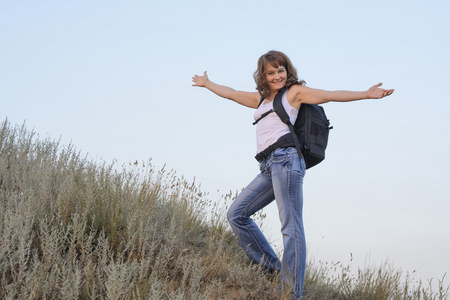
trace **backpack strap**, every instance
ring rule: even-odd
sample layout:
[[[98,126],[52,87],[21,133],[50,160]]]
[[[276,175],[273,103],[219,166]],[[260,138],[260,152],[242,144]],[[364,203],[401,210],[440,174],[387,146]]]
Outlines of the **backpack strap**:
[[[269,114],[275,111],[276,110],[272,109],[264,113],[256,120],[251,124],[255,125],[262,119],[268,115]],[[260,107],[263,102],[265,98],[262,95],[259,103],[258,105],[258,109]]]
[[[262,96],[261,95],[260,101],[258,105],[258,107],[261,106],[261,105],[265,98]]]
[[[282,97],[287,89],[283,89],[279,91],[275,97],[273,105],[275,111],[280,118],[282,122],[286,124],[289,128],[294,141],[295,146],[297,151],[300,158],[304,157],[302,152],[301,149],[301,144],[303,144],[299,139],[298,135],[296,133],[293,125],[290,120],[290,118],[283,106],[282,101]]]
[[[269,146],[265,149],[256,155],[255,158],[259,163],[276,149],[279,148],[294,147],[295,145],[291,134],[287,133],[281,137],[273,144]]]
[[[264,113],[256,120],[251,124],[255,125],[262,119],[268,115],[273,112],[275,112],[275,110],[273,109],[270,110]]]

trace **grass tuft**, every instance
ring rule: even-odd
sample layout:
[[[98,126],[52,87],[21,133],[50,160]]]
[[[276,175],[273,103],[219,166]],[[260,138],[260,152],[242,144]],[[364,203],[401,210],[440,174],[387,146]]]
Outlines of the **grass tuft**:
[[[93,162],[82,156],[73,145],[63,146],[59,140],[42,139],[35,132],[27,130],[25,125],[13,127],[6,119],[0,126],[0,298],[9,299],[288,299],[288,295],[277,293],[278,279],[265,277],[259,266],[249,263],[224,218],[227,206],[237,195],[232,193],[223,196],[223,206],[209,199],[195,182],[190,182],[165,167],[156,170],[151,161],[122,165]],[[440,280],[439,292],[433,293],[431,285],[411,287],[411,279],[401,283],[401,273],[388,265],[360,270],[354,276],[347,266],[309,262],[304,299],[447,299],[448,291]],[[266,217],[261,212],[257,217],[262,221]]]

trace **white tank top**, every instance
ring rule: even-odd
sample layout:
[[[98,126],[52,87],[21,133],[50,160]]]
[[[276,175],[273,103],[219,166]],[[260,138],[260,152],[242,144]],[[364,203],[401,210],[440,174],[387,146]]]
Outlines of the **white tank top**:
[[[257,154],[276,142],[280,137],[290,132],[289,127],[281,121],[281,120],[274,111],[266,116],[257,123],[256,134],[257,145],[256,150]],[[284,108],[288,114],[290,118],[291,123],[294,124],[296,120],[298,114],[298,110],[291,106],[287,100],[285,91],[282,97],[282,103]],[[256,110],[254,114],[254,119],[256,120],[260,118],[262,114],[272,109],[273,109],[273,101],[266,104],[262,103]]]

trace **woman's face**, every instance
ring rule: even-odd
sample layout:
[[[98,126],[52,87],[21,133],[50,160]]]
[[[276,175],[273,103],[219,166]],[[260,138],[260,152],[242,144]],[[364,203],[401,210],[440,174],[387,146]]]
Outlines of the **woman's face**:
[[[276,93],[286,85],[286,81],[287,75],[286,68],[283,66],[274,67],[270,65],[267,66],[266,75],[266,79],[269,86],[269,88],[272,93]]]

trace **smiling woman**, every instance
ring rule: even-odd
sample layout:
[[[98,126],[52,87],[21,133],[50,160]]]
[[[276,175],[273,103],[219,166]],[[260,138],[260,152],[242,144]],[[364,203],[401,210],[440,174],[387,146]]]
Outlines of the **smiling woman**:
[[[287,56],[279,51],[270,51],[258,59],[258,67],[254,75],[258,92],[249,92],[237,91],[229,87],[210,82],[205,70],[203,76],[193,75],[193,86],[205,87],[219,96],[232,100],[242,105],[256,109],[254,117],[260,120],[257,124],[257,153],[270,153],[266,155],[258,155],[261,173],[239,194],[230,207],[227,214],[227,218],[240,244],[244,249],[248,257],[255,263],[261,263],[269,274],[279,274],[283,285],[279,288],[289,292],[299,299],[302,295],[305,276],[306,258],[306,243],[303,225],[303,180],[306,169],[304,157],[298,152],[292,143],[285,144],[277,143],[290,134],[289,127],[275,114],[269,114],[273,109],[273,100],[276,94],[283,91],[282,103],[289,116],[291,123],[294,124],[297,118],[299,109],[302,103],[317,104],[332,101],[343,102],[371,98],[378,99],[392,94],[394,90],[385,90],[380,88],[382,83],[375,85],[366,91],[357,92],[349,91],[328,91],[306,87],[304,81],[299,81],[296,70]],[[276,199],[281,226],[284,249],[282,263],[278,258],[271,246],[251,216],[272,202]],[[265,151],[276,143],[281,146],[272,151]]]
[[[268,53],[260,57],[258,61],[258,67],[253,76],[255,80],[257,87],[256,89],[260,92],[261,96],[266,98],[269,97],[275,92],[285,86],[289,87],[295,84],[305,85],[305,81],[299,81],[296,69],[289,58],[283,53],[276,51],[269,51]],[[275,82],[279,81],[278,85],[271,88],[270,83],[274,82],[275,79]],[[272,98],[273,101],[274,94]]]
[[[272,95],[276,94],[275,92],[281,89],[285,86],[286,82],[286,69],[284,66],[280,66],[276,67],[268,66],[266,76],[266,78],[268,86],[268,90],[270,91],[270,95]],[[273,101],[273,97],[272,96],[269,98],[265,100]]]

